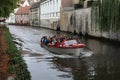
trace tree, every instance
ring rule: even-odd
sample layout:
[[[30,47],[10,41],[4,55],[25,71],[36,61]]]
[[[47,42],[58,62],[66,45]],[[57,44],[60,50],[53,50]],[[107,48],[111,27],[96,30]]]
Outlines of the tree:
[[[0,0],[0,17],[8,17],[11,12],[13,12],[15,8],[17,8],[18,5],[16,4],[21,0]]]

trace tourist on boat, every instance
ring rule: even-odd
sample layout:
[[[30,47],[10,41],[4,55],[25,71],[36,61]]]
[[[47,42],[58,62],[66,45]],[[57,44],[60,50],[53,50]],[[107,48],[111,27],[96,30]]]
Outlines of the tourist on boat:
[[[46,44],[46,36],[43,36],[44,37],[40,40],[45,44]]]
[[[57,43],[56,41],[55,47],[60,47],[61,42],[59,41],[61,40],[57,40]]]
[[[48,36],[42,36],[44,37],[40,40],[46,45],[48,45],[50,42],[50,37]]]
[[[50,37],[48,35],[46,38],[46,45],[48,45],[51,41]]]
[[[52,38],[52,44],[54,47],[57,41],[56,40],[56,39],[57,38]]]
[[[74,37],[69,37],[64,35],[60,36],[54,35],[56,36],[51,37],[47,36],[43,36],[43,38],[41,40],[45,45],[59,47],[61,47],[74,46],[72,45],[77,46],[75,45],[81,43],[80,39],[78,38],[80,37],[72,36]]]
[[[65,44],[66,38],[63,38],[63,42],[62,40],[60,47],[65,47]]]
[[[80,43],[81,43],[81,42],[80,38],[76,38],[77,42]]]

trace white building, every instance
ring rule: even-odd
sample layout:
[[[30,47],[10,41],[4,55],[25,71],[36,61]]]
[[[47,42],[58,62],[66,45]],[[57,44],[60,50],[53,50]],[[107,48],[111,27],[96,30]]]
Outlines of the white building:
[[[14,11],[14,13],[10,13],[9,17],[5,20],[7,21],[5,22],[13,24],[15,23],[15,14],[17,10],[16,8]]]
[[[30,26],[40,26],[40,2],[36,2],[34,3],[33,3],[30,9],[30,18],[29,16],[30,20]]]
[[[60,16],[60,10],[61,4],[61,0],[45,0],[42,2],[41,3],[40,7],[41,5],[41,19],[55,18],[59,18]]]
[[[6,22],[12,24],[16,23],[15,22],[15,14],[19,8],[15,8],[17,9],[14,9],[14,13],[10,13],[9,17],[6,19]],[[19,3],[20,7],[30,6],[28,0],[24,0]]]
[[[41,20],[41,26],[44,27],[51,28],[52,29],[56,29],[55,25],[57,24],[60,18],[60,10],[61,4],[61,0],[41,0],[40,8],[41,8],[40,12],[41,12],[40,16]]]

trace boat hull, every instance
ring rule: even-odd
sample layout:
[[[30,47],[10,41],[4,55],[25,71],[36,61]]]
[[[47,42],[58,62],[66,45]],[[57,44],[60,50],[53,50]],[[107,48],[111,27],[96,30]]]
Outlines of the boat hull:
[[[59,54],[64,54],[71,55],[80,56],[81,50],[84,48],[65,48],[55,47],[47,46],[43,44],[41,44],[41,46],[48,50],[48,51]]]

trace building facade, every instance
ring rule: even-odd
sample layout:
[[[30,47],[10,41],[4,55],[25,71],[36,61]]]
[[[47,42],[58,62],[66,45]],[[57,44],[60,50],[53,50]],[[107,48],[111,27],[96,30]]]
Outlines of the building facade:
[[[30,9],[30,26],[40,26],[40,2],[35,2],[37,3],[33,3]]]
[[[23,7],[19,7],[19,8],[15,15],[15,20],[16,24],[25,25],[29,25],[29,14],[30,6],[27,6]]]
[[[41,9],[40,13],[41,12],[40,16],[41,22],[41,26],[44,27],[54,29],[58,28],[56,26],[60,18],[60,14],[61,0],[41,0],[40,9]]]
[[[14,24],[15,22],[15,14],[14,13],[10,13],[9,17],[6,19],[6,22],[10,24]]]

